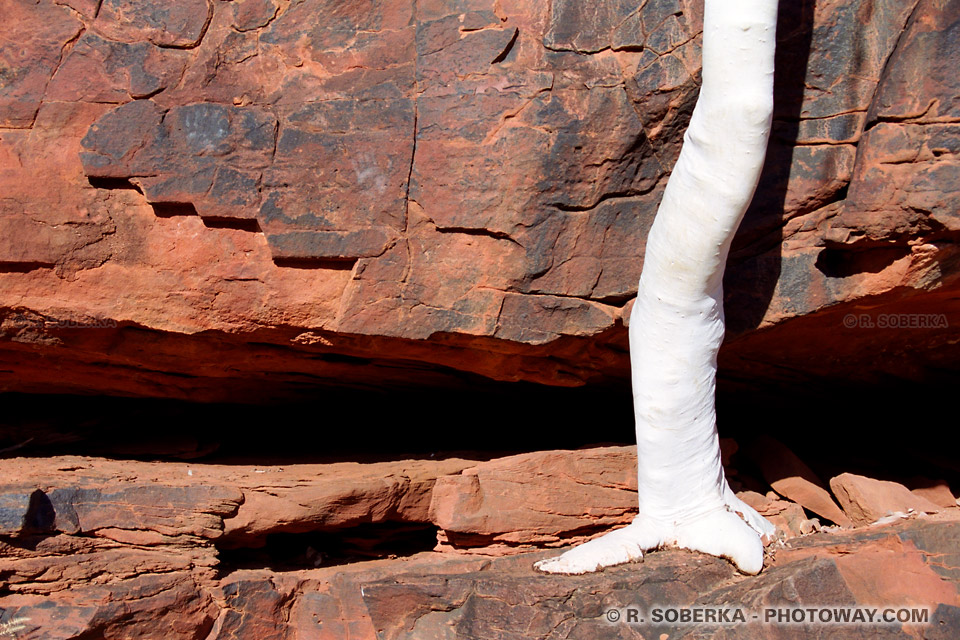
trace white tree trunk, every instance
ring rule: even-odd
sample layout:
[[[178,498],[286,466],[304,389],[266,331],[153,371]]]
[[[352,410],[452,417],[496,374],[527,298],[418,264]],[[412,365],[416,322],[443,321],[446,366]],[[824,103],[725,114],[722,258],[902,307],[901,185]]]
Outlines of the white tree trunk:
[[[681,151],[647,240],[645,259],[629,330],[638,453],[639,514],[632,524],[536,565],[539,570],[556,573],[582,573],[640,558],[643,551],[663,546],[677,546],[729,558],[742,572],[759,573],[763,562],[762,536],[773,533],[770,524],[731,493],[723,473],[715,421],[716,356],[724,335],[722,279],[730,244],[756,188],[765,155],[772,117],[774,56],[778,0],[705,0],[702,87]]]

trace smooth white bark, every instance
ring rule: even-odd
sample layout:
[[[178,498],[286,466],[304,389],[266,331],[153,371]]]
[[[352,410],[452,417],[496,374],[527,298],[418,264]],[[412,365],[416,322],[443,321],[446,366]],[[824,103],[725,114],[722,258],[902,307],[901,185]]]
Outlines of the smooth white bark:
[[[756,188],[765,155],[772,115],[777,0],[705,0],[702,88],[676,165],[647,240],[645,259],[630,323],[630,351],[638,449],[639,515],[632,524],[536,565],[542,572],[581,573],[640,558],[643,551],[663,546],[678,546],[729,558],[745,573],[757,573],[762,568],[763,550],[760,535],[772,534],[772,526],[730,492],[721,466],[714,405],[717,354],[724,335],[722,279],[730,244]]]

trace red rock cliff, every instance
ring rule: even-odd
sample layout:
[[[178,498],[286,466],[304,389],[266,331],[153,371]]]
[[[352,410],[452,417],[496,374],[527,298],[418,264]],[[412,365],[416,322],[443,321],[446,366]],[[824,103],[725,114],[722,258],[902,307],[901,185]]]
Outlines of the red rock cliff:
[[[642,246],[696,97],[699,74],[700,4],[692,1],[364,0],[4,0],[0,60],[0,389],[31,392],[91,392],[201,399],[249,399],[286,394],[317,384],[462,385],[462,371],[490,378],[575,386],[627,377],[625,322],[642,263]],[[726,284],[732,336],[723,354],[725,370],[759,380],[831,375],[869,381],[888,374],[914,379],[957,372],[958,275],[960,2],[954,0],[785,1],[779,36],[776,128],[762,184],[735,245]]]

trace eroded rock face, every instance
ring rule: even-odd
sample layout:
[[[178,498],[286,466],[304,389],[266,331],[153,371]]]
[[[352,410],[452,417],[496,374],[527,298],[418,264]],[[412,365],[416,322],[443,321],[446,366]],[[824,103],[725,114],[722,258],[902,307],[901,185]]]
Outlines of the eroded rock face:
[[[778,524],[785,539],[770,546],[762,575],[744,578],[725,560],[678,550],[650,551],[642,561],[583,576],[553,576],[533,572],[533,562],[560,550],[549,548],[628,521],[636,504],[634,463],[626,446],[580,450],[535,452],[479,462],[460,458],[270,465],[122,461],[88,457],[6,458],[0,465],[0,576],[0,624],[16,625],[20,640],[96,637],[135,640],[320,639],[528,637],[619,638],[637,631],[644,637],[673,633],[682,638],[781,638],[799,630],[807,636],[834,628],[747,622],[733,625],[613,625],[603,616],[607,610],[659,606],[741,607],[762,616],[765,608],[811,606],[916,608],[929,612],[927,625],[842,626],[837,637],[890,637],[955,638],[960,630],[960,509],[955,505],[893,524],[810,533],[800,505],[751,492],[739,494]],[[463,480],[476,477],[477,489]]]
[[[642,263],[643,243],[695,100],[699,81],[700,2],[581,3],[474,0],[467,2],[276,0],[47,2],[11,4],[0,60],[0,292],[2,388],[25,391],[86,391],[199,399],[252,399],[295,393],[311,384],[463,384],[450,370],[564,386],[626,378],[624,326]],[[838,342],[839,320],[867,300],[897,312],[924,312],[932,304],[948,326],[960,322],[956,301],[956,60],[956,0],[859,0],[855,2],[784,2],[779,41],[775,132],[763,181],[734,248],[726,285],[731,340],[723,362],[728,369],[770,378],[788,366],[805,375],[869,376],[870,350],[891,337],[881,331],[851,331]],[[903,339],[910,366],[896,366],[898,375],[916,379],[957,355],[942,322]],[[812,332],[819,340],[791,341],[787,331]],[[842,361],[841,372],[822,361],[825,353]]]

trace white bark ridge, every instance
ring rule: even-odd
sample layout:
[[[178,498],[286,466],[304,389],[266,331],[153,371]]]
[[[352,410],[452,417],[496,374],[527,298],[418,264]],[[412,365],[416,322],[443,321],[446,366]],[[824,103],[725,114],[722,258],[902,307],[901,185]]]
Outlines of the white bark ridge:
[[[728,558],[744,573],[757,574],[763,565],[762,536],[773,534],[772,525],[733,495],[724,476],[715,421],[715,387],[717,354],[724,335],[722,279],[730,244],[756,188],[764,160],[772,116],[777,0],[705,0],[702,87],[681,151],[647,240],[645,258],[629,329],[638,454],[639,516],[629,525],[535,565],[539,570],[554,573],[583,573],[641,558],[643,551],[671,545]]]

